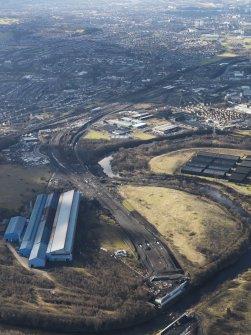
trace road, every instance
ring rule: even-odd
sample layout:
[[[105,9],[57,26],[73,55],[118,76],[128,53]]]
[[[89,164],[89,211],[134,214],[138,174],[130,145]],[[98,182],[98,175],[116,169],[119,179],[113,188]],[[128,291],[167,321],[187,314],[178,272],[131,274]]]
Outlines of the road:
[[[86,131],[94,123],[105,115],[100,115],[100,117],[95,117],[91,120],[86,121],[86,124],[82,125],[80,129],[76,129],[75,135],[71,135],[74,143],[64,143],[64,139],[68,138],[67,134],[70,130],[65,130],[56,134],[51,141],[50,151],[48,153],[53,164],[79,191],[95,199],[105,208],[107,208],[119,224],[129,236],[134,246],[140,260],[147,270],[149,275],[158,277],[162,275],[177,274],[182,276],[183,272],[171,253],[161,240],[157,234],[153,232],[152,227],[148,222],[141,222],[139,218],[134,217],[109,191],[107,187],[100,183],[98,179],[89,171],[88,167],[84,165],[78,153],[78,147],[79,133]],[[66,155],[61,153],[62,144],[68,146],[74,154],[75,159],[68,161]],[[109,113],[108,107],[105,112]]]

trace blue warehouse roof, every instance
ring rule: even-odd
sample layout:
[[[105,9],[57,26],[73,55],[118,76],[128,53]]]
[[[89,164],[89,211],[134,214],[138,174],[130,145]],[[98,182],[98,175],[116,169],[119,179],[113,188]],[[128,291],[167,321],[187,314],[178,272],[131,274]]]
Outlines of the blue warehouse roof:
[[[25,227],[26,222],[26,218],[24,217],[19,216],[11,218],[11,219],[5,232],[4,237],[5,240],[19,242],[21,241],[21,237]]]
[[[59,196],[56,192],[47,196],[47,200],[46,201],[38,228],[34,243],[31,252],[29,259],[29,265],[35,267],[44,267],[46,263],[46,252],[50,236],[58,202]]]
[[[47,195],[42,194],[37,196],[36,200],[31,216],[29,223],[24,236],[23,239],[22,243],[19,250],[20,254],[25,256],[29,256],[33,246],[38,228],[41,218],[45,204],[47,199]]]

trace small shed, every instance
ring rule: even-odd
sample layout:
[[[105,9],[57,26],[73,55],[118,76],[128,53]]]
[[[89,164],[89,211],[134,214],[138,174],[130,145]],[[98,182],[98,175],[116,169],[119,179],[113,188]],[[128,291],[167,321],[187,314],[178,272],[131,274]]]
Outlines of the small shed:
[[[22,234],[23,234],[26,222],[26,218],[21,216],[16,216],[18,217],[12,217],[8,225],[4,235],[4,240],[11,242],[21,242]]]

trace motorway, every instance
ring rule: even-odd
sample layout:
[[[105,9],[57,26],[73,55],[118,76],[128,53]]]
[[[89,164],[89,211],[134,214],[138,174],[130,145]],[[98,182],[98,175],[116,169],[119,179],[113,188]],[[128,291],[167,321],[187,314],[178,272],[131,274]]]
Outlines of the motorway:
[[[78,142],[81,134],[85,131],[94,123],[112,110],[107,107],[100,117],[95,116],[92,120],[87,119],[85,125],[83,122],[81,127],[76,129],[74,135],[71,128],[72,143],[64,143],[65,139],[68,138],[69,129],[65,129],[56,134],[51,141],[51,145],[48,154],[54,166],[81,192],[85,195],[97,200],[104,208],[107,208],[119,224],[129,236],[137,252],[139,259],[148,271],[148,275],[156,277],[166,275],[171,275],[175,274],[183,276],[182,270],[166,246],[159,237],[153,230],[151,225],[146,222],[141,222],[139,218],[134,217],[113,195],[109,193],[107,187],[100,183],[98,179],[91,173],[86,165],[82,162],[78,153]],[[68,146],[74,153],[76,159],[67,160],[67,155],[62,153],[62,149],[63,145]],[[113,107],[112,113],[119,112],[117,107],[115,112]]]

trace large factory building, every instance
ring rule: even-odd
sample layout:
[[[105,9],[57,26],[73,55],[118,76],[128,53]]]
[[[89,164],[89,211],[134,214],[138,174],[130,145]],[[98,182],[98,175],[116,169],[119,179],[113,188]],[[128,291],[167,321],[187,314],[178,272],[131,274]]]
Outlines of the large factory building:
[[[43,211],[42,217],[39,225],[34,243],[29,259],[29,265],[32,267],[45,267],[46,263],[46,254],[47,246],[49,241],[53,223],[54,218],[58,203],[59,195],[58,193],[53,193],[48,195]]]
[[[25,233],[20,247],[19,252],[21,256],[29,257],[34,243],[39,224],[40,224],[41,218],[46,200],[47,196],[43,194],[37,196],[36,200],[31,216],[28,226]]]
[[[61,194],[55,193],[49,194],[41,194],[37,196],[35,204],[27,227],[25,231],[26,218],[18,217],[11,219],[4,236],[6,241],[21,243],[19,250],[21,256],[29,257],[29,265],[32,267],[45,267],[46,260],[55,261],[71,261],[76,227],[77,221],[80,196],[79,192],[72,190]]]
[[[80,196],[79,192],[73,190],[65,193],[61,194],[54,221],[51,235],[47,250],[47,258],[52,261],[72,261],[72,253],[75,233],[77,220],[77,216],[79,204]]]

